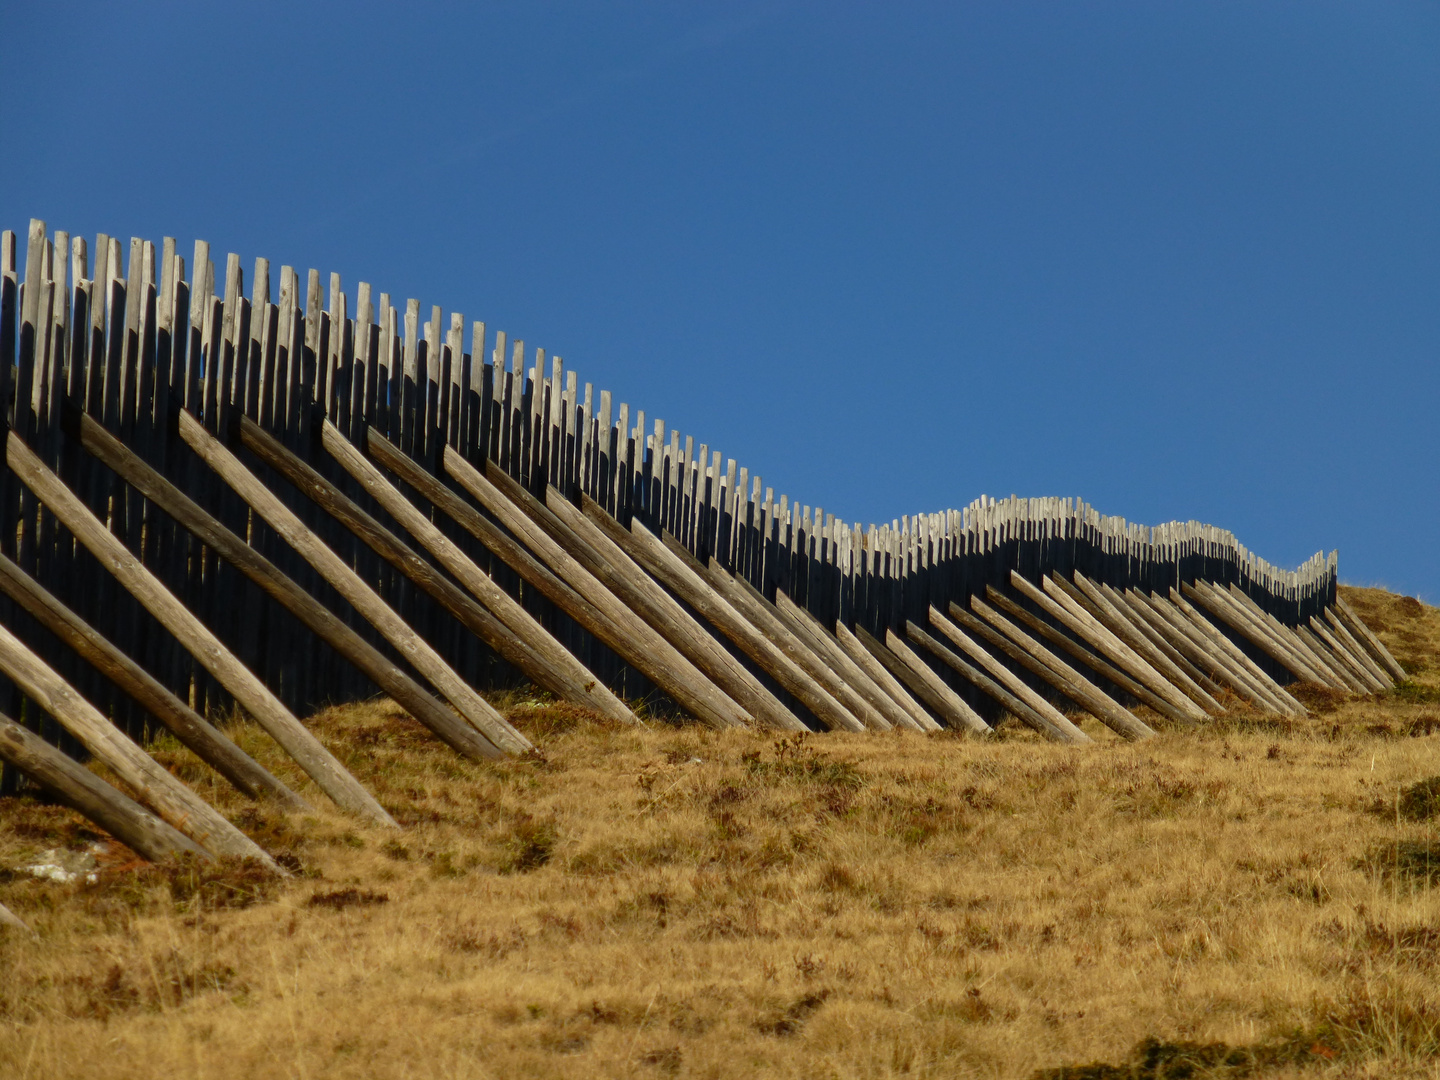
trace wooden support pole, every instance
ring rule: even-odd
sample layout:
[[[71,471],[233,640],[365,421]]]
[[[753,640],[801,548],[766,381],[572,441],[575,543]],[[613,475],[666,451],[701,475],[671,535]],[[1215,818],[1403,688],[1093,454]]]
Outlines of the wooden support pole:
[[[1223,637],[1206,622],[1210,633],[1206,634],[1175,604],[1159,596],[1142,593],[1135,589],[1131,594],[1148,607],[1162,623],[1170,627],[1172,642],[1188,641],[1197,656],[1206,656],[1215,664],[1225,680],[1236,692],[1249,699],[1261,708],[1282,714],[1299,715],[1298,710],[1288,701],[1288,695],[1277,693],[1234,658],[1231,652],[1214,639]]]
[[[1198,579],[1193,585],[1182,583],[1181,590],[1183,596],[1229,626],[1302,681],[1323,685],[1329,685],[1320,674],[1285,642],[1252,617],[1249,612],[1223,592]]]
[[[886,629],[886,641],[882,642],[858,625],[854,635],[890,673],[938,714],[951,728],[968,730],[974,734],[990,735],[992,728],[962,699],[891,629]]]
[[[1183,723],[1189,723],[1188,716],[1180,713],[1167,701],[1163,699],[1078,641],[1073,639],[1021,606],[1011,598],[993,586],[987,586],[986,594],[989,601],[1039,637],[1055,645],[1098,674],[1159,714]],[[1040,599],[1037,604],[1049,614],[1050,610],[1043,605],[1053,603],[1048,596],[1035,590]],[[1062,625],[1066,625],[1062,618],[1052,614]]]
[[[1115,606],[1100,588],[1076,570],[1073,584],[1054,574],[1049,577],[1078,605],[1086,610],[1130,650],[1137,657],[1145,662],[1169,684],[1207,713],[1217,714],[1225,712],[1219,703],[1165,655],[1142,633],[1133,620]]]
[[[929,733],[945,730],[945,726],[939,722],[929,709],[895,676],[857,636],[856,632],[842,622],[837,621],[834,633],[836,643],[847,656],[907,715],[911,718],[921,731]]]
[[[592,635],[622,656],[629,637],[594,605],[537,559],[527,549],[372,428],[365,435],[366,448],[378,463],[466,530],[512,570]],[[500,636],[490,645],[540,686],[546,676],[535,660],[548,658],[556,671],[563,670],[564,660],[554,654],[557,649],[569,655],[532,615],[436,530],[408,500],[365,461],[365,469],[345,455],[341,461],[373,496],[435,555],[452,574],[505,625],[511,637]],[[627,723],[640,722],[624,703],[622,715],[611,706],[606,714]],[[526,643],[535,661],[515,647],[520,641]],[[591,692],[600,695],[601,686],[598,682]]]
[[[951,623],[932,605],[929,610],[930,621],[961,653],[980,665],[979,671],[912,621],[906,621],[907,635],[1004,705],[1016,718],[1052,741],[1073,744],[1092,741],[1088,737],[970,638],[958,627]],[[1063,723],[1056,723],[1057,715]]]
[[[482,577],[492,591],[506,597],[512,618],[506,621],[474,600],[301,459],[247,419],[240,420],[243,444],[309,497],[382,558],[440,604],[465,627],[515,665],[536,683],[565,700],[621,722],[637,723],[633,713],[454,545],[326,419],[319,426],[322,445],[382,506],[468,588]]]
[[[8,926],[34,937],[38,936],[27,924],[2,904],[0,904],[0,925]]]
[[[309,805],[110,642],[93,629],[11,561],[0,554],[0,589],[173,733],[177,739],[248,797],[272,797],[290,810],[308,811]]]
[[[1172,720],[1184,724],[1190,724],[1206,716],[1195,704],[1168,684],[1162,677],[1139,658],[1049,578],[1044,579],[1045,591],[1041,591],[1013,570],[1010,582],[1026,597],[1125,675],[1130,680],[1143,686],[1148,694],[1147,704]]]
[[[806,707],[828,729],[845,723],[842,706],[800,667],[791,660],[704,579],[703,568],[682,546],[678,552],[668,545],[672,537],[658,538],[635,519],[628,532],[597,503],[586,495],[582,502],[582,512],[633,560],[697,611]]]
[[[1367,665],[1355,656],[1350,648],[1326,623],[1316,616],[1310,616],[1308,629],[1319,641],[1327,647],[1340,663],[1344,664],[1347,672],[1359,682],[1366,693],[1381,693],[1390,688],[1389,681],[1375,676]]]
[[[1124,618],[1176,669],[1193,683],[1222,713],[1224,709],[1217,698],[1225,695],[1227,689],[1212,677],[1210,672],[1218,670],[1213,661],[1202,653],[1198,663],[1188,654],[1194,650],[1183,650],[1172,641],[1169,630],[1144,603],[1107,585],[1097,587],[1113,609]]]
[[[134,801],[87,769],[4,714],[0,714],[0,757],[144,858],[154,862],[183,852],[209,858],[210,854],[184,834]]]
[[[1152,737],[1154,731],[1102,691],[1080,673],[976,595],[971,595],[970,602],[972,609],[994,629],[985,634],[983,626],[976,626],[975,630],[1018,663],[1030,670],[1123,737],[1132,741]],[[951,603],[951,617],[957,618],[958,605]]]
[[[274,870],[277,866],[264,851],[124,735],[7,628],[0,625],[0,670],[135,792],[156,814],[213,855],[257,858]]]
[[[1340,618],[1352,632],[1366,647],[1374,658],[1400,683],[1408,681],[1410,676],[1379,639],[1345,600],[1337,595],[1334,607]]]
[[[973,615],[952,604],[953,621],[932,604],[929,609],[929,621],[954,647],[967,655],[1015,695],[1023,701],[1051,727],[1060,741],[1078,743],[1093,741],[1085,733],[970,635],[976,634],[989,640],[1001,642],[1000,648],[1009,655],[1013,647],[1007,642]]]
[[[989,696],[1015,717],[1053,741],[1066,742],[1059,732],[1038,713],[983,671],[974,667],[951,649],[947,648],[912,622],[907,622],[907,634],[916,642]]]
[[[767,640],[825,690],[836,703],[839,711],[831,710],[831,719],[837,728],[854,731],[866,730],[864,724],[846,705],[847,689],[841,680],[781,620],[773,605],[741,578],[731,575],[712,557],[707,565],[697,564],[705,580],[755,627]],[[682,557],[685,548],[668,535],[664,541],[672,552]]]
[[[1309,713],[1300,702],[1243,651],[1177,589],[1171,586],[1168,599],[1194,629],[1222,650],[1258,685],[1262,687],[1283,704],[1285,713],[1303,717]]]
[[[817,657],[827,664],[858,697],[860,703],[868,711],[864,715],[856,713],[868,726],[880,730],[887,730],[895,726],[917,727],[913,719],[890,698],[839,646],[832,633],[809,611],[797,603],[782,590],[777,589],[775,607],[778,614],[798,637],[810,647]]]
[[[848,657],[910,717],[921,731],[930,732],[944,730],[934,718],[876,658],[843,622],[836,622],[835,640]]]
[[[319,785],[338,805],[386,824],[395,824],[381,806],[249,670],[157,579],[139,561],[28,448],[13,430],[7,438],[7,463],[17,476],[144,608],[152,614]]]
[[[67,414],[67,428],[90,452],[271,597],[457,751],[478,759],[503,756],[496,747],[453,715],[451,711],[240,537],[236,536],[90,418],[73,412]],[[206,440],[215,438],[202,430]]]
[[[678,648],[726,694],[762,725],[783,730],[803,730],[803,723],[705,628],[556,488],[548,487],[545,507],[564,531],[552,531],[551,536],[566,547],[590,569],[593,574]],[[551,519],[541,518],[536,521],[544,527]]]
[[[1101,620],[1081,599],[1084,595],[1070,583],[1050,573],[1043,581],[1044,591],[1075,620],[1092,634],[1094,645],[1110,650],[1107,654],[1112,661],[1122,665],[1136,678],[1166,700],[1192,722],[1207,719],[1207,714],[1183,692],[1172,684],[1141,655]]]
[[[446,714],[447,724],[437,714],[446,710],[428,709],[429,717],[412,713],[451,746],[477,757],[494,756],[485,740],[507,753],[525,753],[533,745],[455,673],[437,652],[418,634],[342,560],[322,542],[214,436],[187,412],[180,412],[180,436],[215,473],[293,549],[366,619],[484,738],[475,738]],[[411,704],[400,701],[409,710]]]
[[[1304,683],[1329,686],[1329,681],[1285,639],[1275,634],[1227,593],[1198,579],[1193,585],[1181,585],[1181,592],[1188,600],[1199,605],[1237,633]]]
[[[1340,681],[1346,690],[1363,695],[1371,693],[1371,688],[1353,672],[1341,656],[1334,655],[1327,645],[1307,626],[1301,624],[1291,629],[1309,650],[1309,654],[1323,660],[1326,666],[1325,670]]]
[[[1354,689],[1345,678],[1333,668],[1331,661],[1318,651],[1312,648],[1296,630],[1286,626],[1262,608],[1234,583],[1230,583],[1226,594],[1231,601],[1241,607],[1259,624],[1284,641],[1316,671],[1323,676],[1321,682],[1341,691]]]
[[[1351,632],[1332,606],[1324,610],[1325,618],[1337,639],[1345,643],[1350,655],[1366,669],[1386,690],[1395,684],[1391,676]]]
[[[749,716],[670,643],[630,609],[565,548],[560,545],[521,508],[457,454],[446,447],[444,461],[446,471],[529,550],[554,575],[585,600],[584,606],[574,605],[566,613],[579,620],[611,648],[702,723],[719,729],[746,726]],[[500,546],[496,553],[509,562],[503,551],[514,549]],[[592,618],[591,611],[597,611],[602,619]],[[511,567],[527,565],[519,559]],[[480,516],[471,509],[472,521]],[[546,509],[540,504],[537,513]]]

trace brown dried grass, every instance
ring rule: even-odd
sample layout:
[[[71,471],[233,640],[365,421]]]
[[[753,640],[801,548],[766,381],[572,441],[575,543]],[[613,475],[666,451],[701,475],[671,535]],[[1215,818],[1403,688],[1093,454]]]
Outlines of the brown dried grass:
[[[1011,726],[992,741],[904,734],[790,738],[659,726],[639,731],[596,723],[570,709],[509,699],[502,704],[542,747],[531,760],[479,765],[459,761],[387,701],[327,710],[310,723],[407,827],[400,833],[371,829],[325,809],[296,819],[246,804],[195,773],[205,794],[297,872],[286,882],[257,882],[252,867],[148,867],[113,857],[95,886],[35,881],[19,869],[42,850],[96,839],[70,812],[26,798],[0,802],[0,899],[39,932],[38,940],[0,931],[0,1077],[206,1077],[618,1076],[943,1077],[1436,1076],[1440,899],[1428,868],[1440,821],[1400,814],[1401,790],[1439,773],[1440,613],[1370,589],[1346,592],[1414,676],[1410,688],[1382,699],[1317,696],[1311,719],[1289,723],[1241,710],[1221,722],[1132,747],[1085,720],[1099,742],[1081,751],[1050,746]],[[242,723],[236,738],[320,803],[259,733]],[[179,770],[195,768],[182,749],[162,744],[156,754]]]

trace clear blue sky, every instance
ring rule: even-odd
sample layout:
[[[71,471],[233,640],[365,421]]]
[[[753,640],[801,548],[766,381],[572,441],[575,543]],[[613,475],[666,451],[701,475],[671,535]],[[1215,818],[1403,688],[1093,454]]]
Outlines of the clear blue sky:
[[[1076,495],[1140,523],[1196,518],[1231,529],[1260,556],[1291,567],[1319,548],[1340,547],[1342,578],[1440,599],[1440,364],[1440,7],[1433,3],[1224,2],[857,4],[84,4],[0,2],[0,220],[20,231],[32,215],[73,232],[207,239],[219,250],[329,271],[474,317],[561,355],[587,379],[758,471],[775,489],[862,523],[964,504],[979,494]]]

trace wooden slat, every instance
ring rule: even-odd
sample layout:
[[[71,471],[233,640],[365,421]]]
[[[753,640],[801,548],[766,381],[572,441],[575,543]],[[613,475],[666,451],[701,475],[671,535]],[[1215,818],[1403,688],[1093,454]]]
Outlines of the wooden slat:
[[[158,816],[213,855],[256,858],[274,870],[278,867],[264,851],[125,736],[6,627],[0,625],[0,670],[133,790]]]
[[[860,641],[897,677],[941,715],[951,727],[967,729],[973,733],[988,735],[992,729],[959,695],[942,681],[928,665],[893,630],[887,629],[884,643],[857,627],[856,634]]]
[[[850,658],[913,719],[922,731],[931,732],[944,729],[915,699],[910,693],[872,654],[843,622],[837,622],[835,632],[837,642]]]
[[[147,860],[158,861],[174,855],[189,854],[209,859],[209,852],[188,837],[4,714],[0,714],[0,757]]]
[[[1349,680],[1333,666],[1332,661],[1298,634],[1296,630],[1283,624],[1271,614],[1265,611],[1234,583],[1230,583],[1227,595],[1242,607],[1258,622],[1265,626],[1275,635],[1283,640],[1315,670],[1323,676],[1321,681],[1337,689],[1348,690],[1354,689]]]
[[[1123,737],[1132,740],[1147,738],[1154,734],[1153,730],[1116,702],[1076,670],[985,602],[976,594],[970,598],[971,609],[1004,637],[983,633],[981,626],[975,628],[986,640],[1009,655],[1013,660],[1043,679]],[[951,603],[950,612],[952,618],[957,618],[958,605]]]
[[[60,480],[41,463],[12,430],[7,440],[7,464],[17,475],[138,602],[154,615],[254,718],[338,804],[390,825],[394,821],[344,768],[284,706],[231,652],[88,511]]]
[[[429,644],[417,635],[350,567],[316,537],[292,511],[254,476],[223,444],[186,413],[179,414],[180,437],[333,588],[395,648],[488,741],[507,753],[525,753],[533,745],[469,686],[464,683]],[[443,723],[432,711],[416,715],[452,747],[464,747],[474,756],[489,756],[489,749],[453,723]]]
[[[1238,645],[1223,633],[1177,589],[1172,586],[1168,599],[1196,630],[1229,656],[1257,685],[1261,686],[1282,703],[1290,714],[1300,716],[1307,715],[1307,709],[1267,672],[1241,650]]]
[[[1207,708],[1205,698],[1213,703],[1213,707],[1224,711],[1217,696],[1224,696],[1226,689],[1208,673],[1215,669],[1202,654],[1199,664],[1170,640],[1167,627],[1159,623],[1147,606],[1108,585],[1100,584],[1097,588],[1117,615],[1129,621],[1131,625],[1173,669],[1191,681],[1204,695],[1196,702]]]
[[[1036,587],[1016,571],[1011,571],[1011,583],[1020,593],[1082,642],[1084,647],[1080,647],[1050,626],[1041,631],[1042,622],[1016,606],[996,590],[987,589],[987,598],[1075,656],[1167,718],[1183,724],[1193,723],[1200,710],[1171,687],[1170,694],[1162,696],[1150,684],[1160,677],[1152,671],[1143,681],[1127,651],[1086,612],[1076,605],[1074,610]],[[1175,696],[1185,701],[1184,709],[1175,703]]]
[[[1048,704],[1044,713],[1035,707],[1032,700],[1018,695],[1017,687],[1023,685],[1006,669],[977,647],[977,653],[987,658],[978,669],[928,633],[916,623],[907,620],[906,629],[910,639],[923,647],[1001,704],[1017,719],[1052,741],[1063,743],[1090,741],[1082,732],[1077,739],[1053,722],[1050,714],[1059,715]],[[951,624],[945,634],[954,642],[957,638],[969,641],[963,633]],[[963,653],[973,661],[979,658],[962,647]],[[932,619],[940,614],[932,607]],[[1073,728],[1067,719],[1066,726]],[[997,678],[1003,672],[1004,679]]]
[[[1148,637],[1134,618],[1115,604],[1105,592],[1105,588],[1096,585],[1078,570],[1073,573],[1073,585],[1057,575],[1050,576],[1074,601],[1086,610],[1165,680],[1206,712],[1213,714],[1224,713],[1223,707]]]
[[[296,457],[277,447],[266,448],[262,439],[245,428],[246,445],[318,502],[384,559],[439,602],[453,616],[537,683],[563,699],[628,724],[639,722],[632,712],[488,577],[371,464],[327,421],[322,428],[323,446],[360,486],[490,610],[477,604],[391,533]],[[371,440],[372,452],[380,441],[378,436]]]
[[[550,569],[604,615],[621,633],[610,633],[607,643],[680,705],[701,721],[717,728],[745,726],[749,718],[742,708],[715,686],[688,658],[615,596],[568,548],[559,543],[535,521],[550,512],[525,492],[525,506],[513,501],[511,495],[519,492],[518,485],[495,466],[486,467],[492,479],[505,484],[505,492],[450,450],[444,457],[446,471]]]
[[[1159,596],[1132,590],[1126,597],[1147,608],[1154,617],[1157,628],[1168,630],[1169,638],[1178,650],[1190,649],[1191,658],[1198,664],[1206,661],[1221,679],[1237,693],[1264,709],[1284,714],[1298,714],[1283,696],[1275,693],[1237,662],[1230,653],[1204,634],[1178,607]]]
[[[274,565],[132,454],[89,418],[73,415],[68,418],[72,432],[84,447],[99,459],[294,615],[299,621],[357,667],[413,715],[458,751],[480,759],[500,756],[490,741],[457,720],[451,712]],[[191,442],[204,427],[190,417]]]
[[[731,575],[712,557],[708,565],[698,563],[702,577],[721,596],[746,618],[776,648],[823,688],[841,709],[831,715],[837,729],[863,731],[866,725],[846,707],[847,688],[828,666],[799,638],[788,628],[771,604],[743,578]],[[685,549],[675,540],[666,544],[678,557]]]
[[[697,611],[806,707],[825,727],[845,726],[847,714],[835,699],[788,657],[706,581],[700,564],[678,542],[666,543],[649,531],[637,518],[627,532],[592,499],[584,497],[581,508],[588,518],[643,568]],[[805,725],[786,710],[793,723],[791,730],[805,730]]]
[[[1337,614],[1335,606],[1325,608],[1324,614],[1325,618],[1336,637],[1346,645],[1350,653],[1383,687],[1388,688],[1394,685],[1394,679],[1371,654],[1349,629],[1344,620]]]
[[[1118,635],[1087,606],[1090,600],[1073,585],[1052,573],[1043,579],[1044,592],[1072,618],[1074,625],[1066,627],[1075,633],[1077,625],[1091,635],[1090,644],[1102,652],[1115,664],[1122,667],[1192,721],[1207,719],[1207,713],[1174,685],[1143,656]]]
[[[1392,674],[1398,683],[1403,683],[1409,680],[1409,675],[1402,666],[1345,600],[1337,595],[1334,606],[1339,616],[1356,637],[1364,644],[1374,658],[1388,671]]]
[[[971,633],[1003,642],[1003,638],[993,632],[977,617],[952,604],[953,620],[932,605],[928,609],[929,624],[939,631],[953,647],[965,655],[1027,706],[1031,714],[1042,723],[1036,729],[1057,741],[1071,743],[1085,743],[1093,741],[1062,713],[971,637]],[[907,634],[912,626],[923,633],[923,628],[907,622]]]
[[[1223,592],[1198,579],[1193,585],[1182,583],[1181,592],[1186,599],[1208,611],[1302,681],[1328,685],[1324,677],[1285,642],[1271,633],[1269,629],[1252,617],[1248,611]]]
[[[58,638],[107,677],[175,735],[184,744],[240,790],[251,797],[270,796],[292,810],[309,810],[309,805],[152,677],[130,658],[105,639],[10,560],[0,554],[0,589]]]

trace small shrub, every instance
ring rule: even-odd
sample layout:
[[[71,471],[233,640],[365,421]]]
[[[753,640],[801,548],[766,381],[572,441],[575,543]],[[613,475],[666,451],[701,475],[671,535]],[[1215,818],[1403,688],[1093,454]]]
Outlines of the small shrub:
[[[1398,806],[1399,812],[1404,818],[1414,821],[1425,821],[1440,813],[1440,776],[1435,776],[1406,787],[1401,790]]]
[[[354,906],[376,906],[389,902],[388,894],[350,887],[345,889],[311,895],[307,904],[311,907],[325,907],[337,911]]]
[[[536,819],[527,814],[521,814],[504,840],[499,869],[502,874],[521,873],[536,870],[550,862],[557,843],[557,833],[553,821]]]

